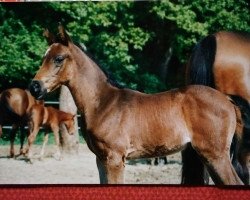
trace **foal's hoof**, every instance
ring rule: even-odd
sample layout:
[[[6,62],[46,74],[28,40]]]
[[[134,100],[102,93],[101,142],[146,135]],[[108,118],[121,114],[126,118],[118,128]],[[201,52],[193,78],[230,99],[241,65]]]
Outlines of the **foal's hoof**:
[[[44,159],[44,157],[43,156],[39,156],[38,159],[39,161],[43,161]]]
[[[20,155],[26,155],[28,152],[28,150],[21,149],[20,151]]]
[[[57,154],[54,154],[53,156],[55,160],[61,161],[62,160],[62,156]]]
[[[17,158],[23,154],[18,154],[14,156],[14,159],[19,159]]]

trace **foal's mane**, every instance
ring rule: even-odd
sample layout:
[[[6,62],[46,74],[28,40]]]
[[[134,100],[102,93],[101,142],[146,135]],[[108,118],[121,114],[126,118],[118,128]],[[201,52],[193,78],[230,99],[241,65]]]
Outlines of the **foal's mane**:
[[[80,43],[78,42],[71,41],[71,38],[70,41],[74,44],[83,52],[91,59],[93,60],[100,69],[101,70],[103,71],[107,78],[107,82],[111,84],[111,85],[120,89],[124,88],[124,86],[123,86],[119,83],[118,82],[110,72],[99,64],[99,62],[88,52],[86,47],[82,47],[84,46]],[[62,36],[60,32],[54,37],[48,32],[47,31],[49,30],[45,31],[45,36],[47,39],[51,37],[49,36],[52,36],[52,43],[59,43],[63,45],[65,45],[65,41],[63,41]]]
[[[96,63],[96,64],[103,72],[106,76],[107,78],[107,82],[111,84],[111,85],[120,89],[124,88],[124,86],[123,86],[115,79],[113,74],[109,71],[100,65],[100,64],[88,50],[87,52],[87,49],[83,47],[81,43],[78,43],[74,42],[75,45],[82,51],[92,60]]]

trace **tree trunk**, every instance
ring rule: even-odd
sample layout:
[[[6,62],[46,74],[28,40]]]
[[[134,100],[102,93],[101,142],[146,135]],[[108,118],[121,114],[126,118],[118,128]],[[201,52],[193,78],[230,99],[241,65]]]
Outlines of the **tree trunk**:
[[[78,126],[77,115],[75,117],[75,132],[73,135],[69,135],[65,125],[60,125],[61,139],[61,143],[63,151],[67,153],[78,153],[79,141],[79,135]],[[76,106],[72,96],[69,90],[66,86],[62,86],[61,88],[59,100],[59,109],[65,112],[67,112],[73,114],[77,114],[77,107]]]
[[[161,80],[165,83],[166,83],[166,79],[168,71],[169,63],[170,60],[172,56],[173,52],[173,50],[171,46],[170,46],[167,51],[166,51],[164,55],[164,59],[161,64],[160,67],[160,74]]]

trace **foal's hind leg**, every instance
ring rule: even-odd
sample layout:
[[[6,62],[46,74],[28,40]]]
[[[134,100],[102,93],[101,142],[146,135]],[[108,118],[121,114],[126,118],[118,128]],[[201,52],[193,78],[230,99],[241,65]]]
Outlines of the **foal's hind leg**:
[[[243,183],[239,177],[238,176],[231,163],[229,155],[225,154],[224,154],[220,156],[215,158],[216,159],[207,159],[208,162],[206,164],[208,168],[208,170],[215,184],[222,185],[220,184],[227,185],[243,185]]]

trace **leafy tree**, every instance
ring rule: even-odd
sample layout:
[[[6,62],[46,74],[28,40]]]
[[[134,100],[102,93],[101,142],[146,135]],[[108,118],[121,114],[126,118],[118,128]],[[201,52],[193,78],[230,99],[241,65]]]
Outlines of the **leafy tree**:
[[[35,24],[29,27],[24,26],[20,19],[15,18],[13,11],[8,13],[0,6],[1,19],[0,34],[1,40],[0,47],[1,51],[0,56],[0,74],[1,80],[0,85],[3,87],[13,87],[17,84],[20,87],[25,87],[28,83],[40,63],[42,53],[45,48],[45,43],[41,37],[41,31],[39,27]],[[5,17],[8,16],[8,18]]]
[[[221,30],[233,30],[250,31],[249,26],[250,22],[249,3],[245,0],[224,0],[218,1],[192,0],[164,0],[166,1],[126,2],[61,2],[17,4],[0,4],[0,32],[1,40],[0,47],[1,51],[0,58],[0,88],[13,87],[13,86],[26,87],[41,63],[41,59],[47,47],[42,34],[43,28],[47,27],[55,32],[59,21],[63,23],[75,41],[85,44],[88,50],[103,68],[110,71],[121,84],[128,87],[148,92],[155,92],[182,85],[184,65],[195,43],[206,35]]]
[[[192,47],[196,44],[198,40],[205,36],[216,32],[221,30],[236,31],[245,31],[250,32],[250,14],[249,5],[248,1],[244,0],[223,0],[217,1],[195,0],[181,0],[171,1],[167,0],[169,1],[165,1],[154,3],[151,12],[155,13],[160,20],[167,21],[172,23],[174,27],[172,31],[174,35],[174,47],[175,53],[182,62],[186,62],[188,56]]]

